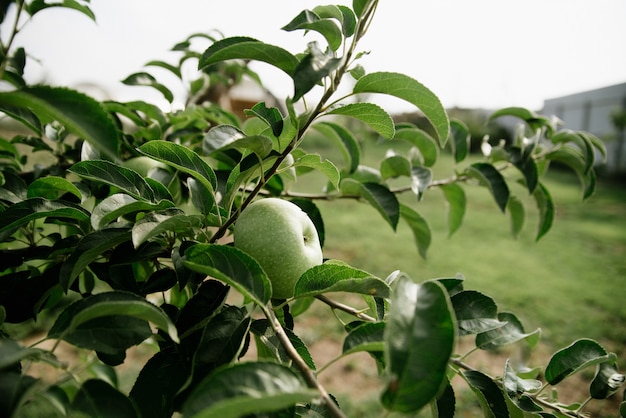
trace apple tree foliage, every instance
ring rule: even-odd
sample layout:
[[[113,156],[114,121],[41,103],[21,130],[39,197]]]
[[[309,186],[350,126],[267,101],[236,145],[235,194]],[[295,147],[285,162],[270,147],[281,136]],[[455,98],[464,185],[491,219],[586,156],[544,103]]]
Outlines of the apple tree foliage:
[[[474,339],[476,350],[495,351],[512,344],[535,348],[541,330],[526,330],[515,313],[500,311],[494,299],[479,291],[467,289],[462,277],[437,278],[419,282],[389,265],[390,275],[380,278],[340,260],[329,260],[303,273],[290,300],[274,300],[269,280],[257,261],[228,243],[237,216],[254,200],[270,196],[293,200],[313,218],[322,242],[326,233],[317,201],[350,198],[374,208],[392,229],[410,228],[419,254],[425,257],[431,240],[429,223],[419,212],[421,196],[438,188],[449,203],[448,226],[451,235],[463,224],[467,187],[485,187],[518,234],[526,211],[511,185],[521,184],[539,208],[537,240],[549,231],[554,219],[554,203],[543,179],[553,160],[568,166],[579,175],[583,198],[592,196],[595,184],[594,162],[605,155],[602,143],[591,134],[560,129],[558,122],[522,107],[496,110],[490,118],[515,117],[522,126],[512,141],[484,140],[484,159],[466,165],[470,133],[462,122],[451,119],[435,94],[415,79],[396,72],[368,72],[360,63],[359,43],[379,7],[378,0],[354,0],[352,5],[323,5],[301,12],[281,29],[316,39],[295,53],[247,36],[220,37],[196,33],[174,47],[181,59],[175,63],[156,60],[122,82],[155,89],[172,102],[173,92],[149,71],[166,69],[186,86],[190,97],[183,109],[166,111],[146,101],[99,101],[72,89],[24,82],[27,51],[12,44],[22,22],[50,7],[68,7],[95,20],[87,0],[17,0],[3,2],[0,112],[24,128],[0,141],[0,417],[42,416],[191,417],[271,416],[344,417],[340,403],[317,379],[324,366],[316,362],[294,326],[315,303],[353,318],[344,322],[343,356],[369,352],[381,383],[380,404],[389,411],[410,414],[428,408],[434,417],[453,417],[456,403],[451,378],[461,378],[489,417],[579,417],[590,399],[605,399],[617,392],[624,381],[615,356],[593,340],[581,338],[554,353],[546,365],[532,366],[507,360],[498,376],[471,366],[471,353],[456,353],[459,338]],[[264,85],[247,64],[258,60],[283,72],[293,85],[293,95],[275,104],[264,100],[249,107],[242,118],[208,98],[215,87],[231,87],[246,77]],[[379,94],[404,99],[422,113],[425,124],[395,123],[388,111],[367,100]],[[408,153],[388,153],[376,168],[362,164],[362,135],[410,145]],[[119,387],[116,369],[128,362],[127,349],[142,344],[152,349],[128,392]],[[584,370],[589,381],[589,399],[566,405],[556,397],[560,382]],[[306,151],[307,139],[321,137],[338,150],[334,161]],[[317,194],[296,193],[298,180],[317,174],[328,184]],[[445,151],[458,163],[448,177],[437,179],[432,171]],[[76,364],[61,362],[55,353],[62,341],[80,351]],[[31,374],[32,364],[43,364],[60,372],[53,381]],[[139,157],[156,163],[144,173],[126,167],[126,161]],[[363,306],[349,306],[335,297],[347,293],[357,296]],[[351,79],[349,93],[337,94],[344,79]],[[617,413],[626,418],[626,403],[622,402]],[[42,337],[37,341],[27,340],[30,331]],[[191,78],[183,67],[197,70]],[[411,192],[415,199],[398,198]],[[207,42],[199,51],[196,41]]]

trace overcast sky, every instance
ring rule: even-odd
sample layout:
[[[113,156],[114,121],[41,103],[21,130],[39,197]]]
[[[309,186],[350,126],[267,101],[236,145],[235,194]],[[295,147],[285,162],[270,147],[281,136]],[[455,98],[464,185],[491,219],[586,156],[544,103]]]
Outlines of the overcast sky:
[[[404,73],[423,83],[439,96],[445,106],[497,108],[508,106],[523,106],[540,110],[545,99],[619,83],[626,82],[626,0],[527,0],[523,1],[493,0],[385,0],[380,3],[373,25],[360,46],[371,53],[361,61],[367,71],[392,71]],[[125,87],[120,81],[133,72],[147,70],[142,66],[152,59],[175,60],[168,49],[192,33],[219,30],[227,36],[244,35],[284,47],[294,53],[303,51],[309,39],[300,32],[287,33],[279,29],[303,9],[322,4],[352,4],[348,1],[325,2],[306,0],[232,0],[219,2],[207,0],[92,0],[91,5],[97,17],[96,23],[74,11],[52,9],[42,12],[24,27],[16,41],[41,62],[32,64],[26,69],[30,81],[44,80],[60,85],[74,86],[80,83],[99,83],[118,100],[158,100],[159,96],[141,87]],[[278,96],[291,95],[291,86],[287,77],[263,64],[255,67],[271,90]],[[409,105],[393,101],[381,103],[391,111],[411,110]],[[149,69],[157,76],[160,71]]]

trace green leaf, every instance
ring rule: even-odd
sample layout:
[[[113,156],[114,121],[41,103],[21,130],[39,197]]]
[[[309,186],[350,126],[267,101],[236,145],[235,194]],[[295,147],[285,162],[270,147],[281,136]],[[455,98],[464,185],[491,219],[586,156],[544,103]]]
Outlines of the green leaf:
[[[140,212],[158,211],[174,207],[174,205],[171,201],[163,200],[158,203],[152,203],[138,200],[128,195],[119,193],[107,197],[98,204],[93,210],[91,216],[91,221],[92,227],[96,230],[102,229],[105,226],[121,217]]]
[[[289,362],[290,358],[285,348],[271,326],[267,319],[260,319],[253,322],[251,326],[251,331],[254,335],[258,349],[258,353],[259,360],[278,360],[284,362]],[[312,370],[317,369],[308,349],[301,339],[290,330],[284,327],[284,331],[298,353],[306,363]]]
[[[425,219],[416,211],[406,205],[400,204],[400,215],[410,228],[413,234],[414,240],[419,253],[422,258],[426,259],[428,249],[431,243],[432,237],[431,231],[429,226]]]
[[[105,353],[116,353],[119,348],[124,349],[145,340],[143,322],[150,322],[163,331],[175,342],[179,341],[176,328],[166,313],[158,307],[144,298],[129,292],[111,291],[93,295],[75,302],[69,306],[61,313],[48,333],[48,338],[59,338],[81,347]],[[130,322],[120,321],[119,318],[134,319],[139,322]],[[98,329],[108,322],[107,332]],[[152,334],[148,326],[148,336]]]
[[[62,266],[60,274],[60,282],[65,292],[69,289],[74,281],[85,269],[89,264],[99,258],[104,252],[113,248],[131,239],[131,234],[129,228],[110,228],[86,234],[76,245],[76,250],[70,254]]]
[[[522,202],[517,198],[515,196],[511,196],[507,204],[507,209],[510,215],[510,220],[511,232],[513,237],[517,238],[522,229],[524,224],[525,216],[524,206]]]
[[[411,163],[406,157],[398,155],[391,155],[382,160],[380,166],[380,172],[383,180],[404,176],[411,177]]]
[[[292,76],[299,61],[296,57],[284,49],[276,46],[270,45],[249,37],[231,37],[214,42],[208,49],[204,51],[199,61],[198,68],[201,70],[209,66],[222,61],[235,59],[252,60],[264,62],[277,68]]]
[[[255,116],[266,122],[270,127],[274,136],[279,137],[283,130],[284,124],[283,117],[279,109],[274,107],[268,108],[264,102],[261,102],[254,105],[252,109],[248,109],[244,110],[245,115],[250,116]]]
[[[297,101],[317,85],[320,85],[322,79],[329,76],[334,69],[340,64],[341,60],[338,58],[331,58],[319,49],[315,43],[310,43],[308,54],[303,57],[294,70],[292,77],[294,82],[294,92],[293,101]]]
[[[322,18],[315,13],[309,10],[304,10],[299,14],[289,23],[281,28],[283,30],[288,32],[297,30],[314,31],[320,33],[326,40],[331,50],[336,51],[341,45],[343,39],[341,30],[333,20]]]
[[[171,142],[159,140],[155,140],[144,144],[137,150],[141,153],[175,168],[192,176],[205,185],[207,189],[213,192],[217,186],[217,181],[215,173],[211,168],[198,154],[182,145]]]
[[[539,174],[537,166],[534,159],[530,155],[526,155],[526,150],[522,151],[519,147],[511,147],[510,152],[510,160],[519,171],[523,174],[526,187],[531,195],[534,191],[539,181]]]
[[[68,408],[70,416],[85,416],[96,417],[113,416],[121,418],[135,418],[138,416],[134,406],[130,399],[107,383],[103,380],[94,378],[85,381],[76,394]]]
[[[480,292],[468,290],[464,290],[455,294],[451,298],[458,324],[459,336],[481,333],[500,328],[506,324],[502,322],[497,319],[497,306],[493,299]]]
[[[30,360],[34,360],[43,361],[54,365],[61,366],[61,363],[56,360],[52,352],[37,348],[27,347],[23,347],[17,342],[11,339],[2,337],[4,338],[0,338],[0,370],[8,370],[9,367],[19,364],[23,361]]]
[[[470,139],[471,137],[469,129],[466,124],[459,120],[450,120],[450,126],[451,144],[455,160],[457,163],[463,161],[468,156],[470,147]]]
[[[213,209],[215,205],[214,197],[210,190],[207,190],[205,186],[193,177],[189,177],[187,180],[187,185],[189,192],[191,196],[191,202],[194,208],[198,210],[201,213],[206,216],[210,214]]]
[[[109,161],[101,160],[87,160],[76,163],[68,170],[79,176],[96,182],[108,184],[117,188],[138,200],[143,200],[154,201],[154,192],[142,176],[135,171],[118,165]]]
[[[202,144],[203,151],[208,155],[228,149],[236,149],[242,152],[250,151],[258,155],[262,158],[266,156],[272,151],[273,143],[271,139],[265,136],[260,135],[248,136],[236,127],[228,125],[218,125],[211,128],[204,137]]]
[[[120,134],[110,118],[97,101],[88,96],[73,90],[58,87],[36,86],[0,93],[0,110],[6,106],[28,110],[35,114],[43,123],[57,121],[66,127],[70,132],[87,141],[114,161],[118,159],[118,153]]]
[[[246,297],[260,305],[265,305],[271,299],[271,284],[265,273],[255,260],[243,252],[233,247],[220,245],[206,244],[197,244],[188,249],[185,253],[183,260],[184,266],[194,271],[202,273],[231,285]]]
[[[149,212],[132,226],[132,241],[135,248],[137,248],[143,243],[163,233],[179,233],[183,235],[191,236],[195,235],[196,230],[204,227],[204,217],[200,215],[188,215],[176,208],[172,208],[157,212]]]
[[[312,125],[312,128],[320,132],[326,139],[331,140],[337,145],[341,153],[348,168],[348,173],[352,173],[356,170],[360,163],[360,149],[357,141],[352,134],[352,133],[339,124],[328,122],[319,122]]]
[[[254,413],[259,414],[265,412],[277,411],[297,403],[308,402],[320,395],[317,391],[306,387],[295,372],[288,367],[280,364],[259,362],[246,362],[223,368],[210,375],[199,384],[189,396],[183,406],[182,412],[184,418],[237,418]]]
[[[14,204],[3,211],[0,220],[0,233],[14,229],[24,225],[31,221],[42,218],[62,218],[73,219],[79,222],[88,222],[89,216],[89,212],[79,206],[69,202],[48,200],[43,198],[36,197]]]
[[[294,167],[308,167],[319,171],[326,175],[333,187],[338,188],[340,176],[339,171],[335,165],[330,160],[324,159],[318,154],[306,154],[301,157],[296,159],[294,162]]]
[[[596,374],[590,386],[590,394],[593,399],[606,399],[614,393],[624,384],[626,377],[618,372],[617,364],[608,362],[599,364]]]
[[[414,283],[409,277],[402,276],[395,280],[389,316],[384,333],[386,348],[385,358],[388,369],[389,381],[382,395],[381,401],[386,408],[395,411],[408,413],[416,412],[429,403],[437,394],[446,378],[447,365],[454,346],[456,329],[453,310],[445,290],[441,284],[435,281],[430,281],[419,284]]]
[[[354,86],[353,91],[355,94],[362,93],[380,93],[394,96],[407,101],[420,109],[433,126],[437,135],[441,145],[443,146],[447,140],[449,133],[449,122],[447,114],[438,97],[426,87],[417,81],[403,74],[387,72],[377,72],[368,74],[360,78]]]
[[[96,18],[94,14],[90,8],[83,4],[77,1],[73,0],[69,0],[55,1],[48,3],[44,0],[34,0],[29,4],[25,5],[25,9],[29,15],[33,16],[42,10],[52,7],[60,7],[72,9],[77,11],[85,15],[91,19],[95,22]]]
[[[341,183],[342,190],[345,184],[349,188],[358,190],[358,195],[365,199],[373,207],[378,211],[388,224],[392,227],[395,232],[400,216],[400,205],[394,193],[390,191],[388,187],[380,184],[367,182],[368,183],[362,183],[356,180],[349,178],[345,178]]]
[[[504,213],[509,199],[510,192],[505,180],[499,171],[492,165],[488,163],[475,163],[468,167],[467,174],[472,177],[476,178],[480,181],[481,185],[488,187],[501,211]]]
[[[412,127],[398,128],[395,133],[394,140],[403,140],[415,146],[420,153],[423,165],[427,167],[433,166],[437,160],[439,155],[439,146],[434,138],[426,132],[420,129]]]
[[[151,60],[144,65],[147,66],[152,66],[162,68],[167,70],[173,74],[180,79],[182,79],[182,76],[180,68],[178,67],[163,61],[159,60]]]
[[[350,331],[344,340],[342,351],[343,355],[359,352],[384,352],[384,338],[385,322],[376,322],[374,323],[366,323],[362,324]]]
[[[339,262],[328,261],[320,265],[315,266],[305,272],[298,280],[295,285],[294,293],[294,297],[301,297],[312,296],[330,292],[348,292],[376,296],[385,298],[389,296],[390,290],[388,285],[381,279],[361,270],[356,269]]]
[[[313,8],[313,12],[317,14],[319,17],[324,19],[329,18],[333,18],[339,21],[341,25],[342,32],[345,37],[349,37],[354,34],[356,27],[356,17],[350,8],[340,5],[323,5],[321,6],[317,6]]]
[[[42,197],[48,199],[57,199],[67,193],[71,194],[82,200],[83,196],[79,189],[75,185],[64,178],[55,176],[49,176],[45,177],[40,177],[29,184],[27,192],[27,198]]]
[[[595,193],[596,180],[595,171],[593,170],[586,171],[584,158],[580,151],[572,147],[565,146],[549,152],[545,155],[546,159],[559,162],[570,167],[579,178],[581,185],[583,188],[583,199],[586,199]]]
[[[607,354],[606,350],[599,344],[595,341],[588,339],[579,339],[569,346],[564,348],[553,354],[545,370],[545,378],[548,383],[552,385],[556,385],[564,379],[589,366],[609,362],[615,362],[615,356],[613,353]]]
[[[496,318],[505,325],[499,328],[482,332],[476,336],[476,346],[481,349],[486,350],[496,350],[504,346],[524,340],[526,340],[531,348],[534,348],[539,341],[541,334],[540,328],[530,333],[526,333],[522,324],[514,314],[506,312],[499,312]]]
[[[432,180],[432,173],[430,169],[425,167],[419,166],[413,166],[411,169],[411,189],[416,195],[419,202],[422,198],[424,193],[430,187]]]
[[[535,200],[539,211],[539,220],[538,231],[536,237],[536,241],[542,238],[551,228],[555,214],[555,207],[551,196],[547,188],[541,183],[539,183],[533,194]]]
[[[489,121],[493,121],[497,118],[505,116],[512,116],[524,120],[530,127],[534,131],[546,127],[548,136],[551,136],[554,131],[554,127],[549,119],[536,113],[528,109],[520,107],[508,107],[506,108],[500,109],[490,115]]]
[[[561,130],[554,135],[551,139],[554,144],[575,144],[579,149],[583,157],[584,165],[582,174],[587,174],[593,167],[595,160],[595,152],[593,144],[588,136],[572,130]]]
[[[144,86],[151,87],[155,89],[160,92],[169,103],[172,103],[174,99],[173,93],[164,85],[158,82],[155,77],[150,74],[146,72],[138,72],[130,75],[122,81],[123,84],[131,86]]]
[[[338,115],[349,116],[359,120],[365,123],[384,138],[387,139],[393,139],[395,132],[395,128],[394,123],[391,117],[384,109],[377,105],[370,103],[351,103],[331,109],[325,114],[332,115]]]
[[[448,235],[450,237],[455,233],[462,224],[466,209],[467,201],[465,193],[462,187],[455,183],[441,185],[440,188],[444,194],[447,204],[447,213]]]
[[[509,418],[509,413],[503,393],[495,382],[486,375],[478,371],[472,370],[463,370],[462,375],[469,385],[472,390],[475,394],[481,406],[486,417],[501,418]]]

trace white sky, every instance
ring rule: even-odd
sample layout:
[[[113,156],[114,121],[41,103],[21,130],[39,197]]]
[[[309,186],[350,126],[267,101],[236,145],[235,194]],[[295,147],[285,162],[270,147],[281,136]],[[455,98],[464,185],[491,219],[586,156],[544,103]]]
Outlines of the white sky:
[[[619,83],[626,82],[626,0],[463,0],[382,0],[373,25],[361,45],[363,50],[372,52],[361,61],[368,72],[393,71],[407,74],[429,87],[446,106],[495,108],[509,106],[523,106],[540,110],[545,99]],[[101,84],[117,100],[160,100],[160,96],[148,88],[123,86],[120,81],[133,72],[146,70],[158,77],[163,74],[159,69],[142,67],[147,62],[154,59],[174,62],[177,56],[168,52],[173,45],[195,32],[207,32],[218,29],[227,36],[244,35],[283,47],[294,53],[303,51],[311,37],[303,37],[302,32],[287,33],[279,29],[302,10],[321,4],[351,4],[351,1],[273,0],[233,0],[218,2],[207,0],[92,0],[91,4],[97,19],[96,23],[74,11],[55,9],[43,11],[24,27],[16,41],[42,63],[33,63],[26,69],[29,80],[72,86],[85,82]],[[272,91],[279,96],[291,95],[290,81],[281,73],[263,64],[255,68]],[[377,101],[391,112],[413,109],[401,101]]]

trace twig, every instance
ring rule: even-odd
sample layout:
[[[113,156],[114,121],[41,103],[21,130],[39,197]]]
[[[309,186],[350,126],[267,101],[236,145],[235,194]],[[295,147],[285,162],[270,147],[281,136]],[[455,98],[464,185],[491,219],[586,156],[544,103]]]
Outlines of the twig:
[[[323,295],[317,295],[316,298],[330,306],[331,308],[343,311],[358,318],[368,322],[378,322],[377,319],[366,314],[361,311],[349,306],[333,300]]]

